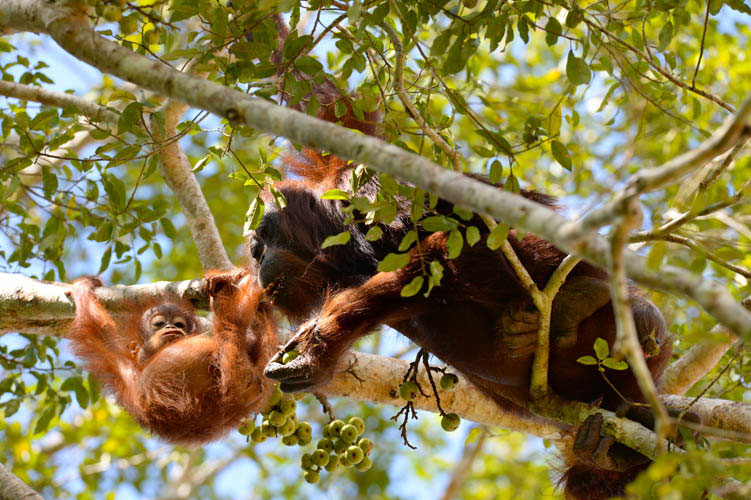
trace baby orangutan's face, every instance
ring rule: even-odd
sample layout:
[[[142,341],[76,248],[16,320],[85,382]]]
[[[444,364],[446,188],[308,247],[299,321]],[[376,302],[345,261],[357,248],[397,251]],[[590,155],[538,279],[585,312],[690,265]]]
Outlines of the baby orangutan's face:
[[[193,313],[176,304],[166,303],[149,309],[144,314],[140,323],[143,346],[137,353],[138,363],[144,363],[163,347],[177,340],[195,333],[195,319]]]

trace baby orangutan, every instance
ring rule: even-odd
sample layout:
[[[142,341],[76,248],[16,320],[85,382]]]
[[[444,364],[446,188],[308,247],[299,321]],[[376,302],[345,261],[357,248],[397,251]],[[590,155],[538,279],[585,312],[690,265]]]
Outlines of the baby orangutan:
[[[127,307],[122,315],[112,317],[96,298],[94,291],[103,284],[98,278],[86,277],[74,281],[72,295],[76,307],[76,315],[69,334],[75,354],[84,361],[86,369],[95,375],[109,393],[143,426],[170,443],[199,444],[218,438],[239,424],[242,419],[264,407],[274,385],[262,375],[263,369],[277,346],[275,328],[268,305],[262,301],[263,293],[246,270],[238,269],[227,272],[209,272],[202,283],[203,293],[210,298],[213,315],[213,332],[199,333],[193,308],[189,304],[168,299],[157,300],[145,306]]]

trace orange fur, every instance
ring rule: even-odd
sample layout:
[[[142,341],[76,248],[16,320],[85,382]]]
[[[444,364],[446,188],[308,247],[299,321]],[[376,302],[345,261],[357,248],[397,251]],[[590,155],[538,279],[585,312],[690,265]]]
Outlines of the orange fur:
[[[208,275],[217,290],[219,281],[225,285],[211,297],[214,321],[212,334],[196,334],[184,337],[166,345],[140,365],[130,346],[143,342],[138,327],[140,316],[153,305],[126,308],[133,311],[116,320],[112,318],[94,296],[94,289],[102,284],[98,279],[84,278],[74,283],[73,296],[76,306],[76,317],[70,329],[70,337],[75,354],[85,362],[85,368],[97,377],[108,392],[143,426],[167,441],[184,444],[198,444],[217,439],[240,424],[241,420],[264,407],[274,385],[262,376],[263,367],[270,358],[277,343],[274,323],[267,305],[262,303],[262,291],[249,279],[241,279],[246,273],[242,271],[234,273],[212,273]],[[194,315],[189,305],[183,304],[186,314]]]

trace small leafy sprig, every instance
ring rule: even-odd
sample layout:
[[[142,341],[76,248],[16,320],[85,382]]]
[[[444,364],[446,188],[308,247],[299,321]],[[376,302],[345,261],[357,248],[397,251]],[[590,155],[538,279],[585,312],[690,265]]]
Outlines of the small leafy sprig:
[[[577,359],[577,362],[584,365],[596,365],[601,373],[605,373],[605,368],[616,370],[624,370],[628,368],[628,364],[622,360],[618,360],[609,356],[610,352],[609,346],[606,340],[598,337],[595,341],[593,346],[596,357],[588,355],[582,356]]]

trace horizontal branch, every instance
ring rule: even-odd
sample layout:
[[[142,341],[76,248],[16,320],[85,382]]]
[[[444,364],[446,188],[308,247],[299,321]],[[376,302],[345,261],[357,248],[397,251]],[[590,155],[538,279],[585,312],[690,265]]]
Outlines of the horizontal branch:
[[[604,414],[606,431],[620,441],[650,457],[656,456],[657,449],[654,433],[634,421],[616,417],[613,413],[578,402],[563,400],[550,395],[543,407],[534,409],[545,418],[519,410],[505,411],[478,388],[462,379],[455,390],[441,394],[441,403],[445,410],[456,413],[468,420],[484,424],[498,426],[558,441],[571,438],[570,427],[580,425],[588,415],[596,412]],[[66,294],[72,288],[69,284],[47,282],[9,273],[0,273],[0,333],[12,331],[65,336],[65,330],[76,312],[73,303]],[[404,404],[396,389],[402,381],[409,363],[403,360],[353,352],[341,360],[335,377],[321,392],[327,395],[396,406]],[[122,310],[125,303],[137,304],[169,294],[205,308],[206,302],[200,291],[200,279],[179,282],[159,282],[143,285],[123,286],[119,285],[97,288],[96,295],[105,307],[115,312]],[[714,426],[727,432],[751,435],[751,405],[736,402],[702,398],[690,408],[701,416],[705,425]],[[666,407],[686,408],[694,399],[677,396],[661,396]],[[419,395],[414,406],[425,411],[438,412],[435,399]],[[424,371],[420,371],[418,381],[427,388],[429,384]],[[748,441],[742,436],[735,440]]]
[[[0,273],[0,334],[19,331],[26,333],[45,334],[64,336],[67,327],[76,312],[72,299],[67,294],[73,288],[68,284],[42,281],[11,273]],[[121,310],[127,302],[131,304],[169,296],[191,302],[195,307],[206,308],[208,304],[200,289],[201,279],[196,279],[180,282],[156,282],[151,284],[127,286],[118,285],[101,287],[95,290],[97,299],[107,308],[113,311]]]
[[[352,351],[339,361],[336,374],[332,382],[322,388],[321,392],[328,396],[349,398],[354,400],[400,407],[407,403],[399,396],[398,389],[409,366],[409,361]],[[450,392],[440,391],[441,405],[445,411],[458,413],[463,419],[483,424],[497,426],[542,437],[547,439],[560,440],[567,434],[568,426],[527,413],[500,410],[499,405],[478,388],[461,377],[459,384]],[[413,403],[416,409],[439,413],[435,398],[431,396],[427,397],[419,394]],[[430,387],[430,383],[423,368],[419,368],[418,383],[424,387]]]
[[[215,83],[184,74],[162,63],[149,59],[98,35],[92,30],[87,17],[71,8],[38,0],[6,0],[0,7],[0,16],[9,28],[47,33],[66,51],[99,69],[142,87],[180,100],[194,107],[207,110],[232,122],[247,125],[319,150],[324,150],[412,183],[447,200],[482,214],[488,214],[513,226],[545,238],[566,252],[575,254],[603,267],[607,267],[609,247],[605,240],[593,232],[573,237],[560,230],[568,221],[552,210],[515,195],[441,167],[424,158],[382,141],[236,91]],[[627,251],[626,260],[627,272],[630,278],[644,285],[692,298],[715,318],[745,340],[751,341],[751,314],[740,306],[723,286],[679,268],[666,266],[657,271],[648,268],[643,257]]]
[[[33,86],[0,80],[0,94],[6,97],[35,102],[55,107],[62,108],[70,107],[74,108],[95,122],[103,121],[112,124],[116,124],[119,118],[118,114],[96,103],[76,96],[72,94],[48,90],[38,86]]]

